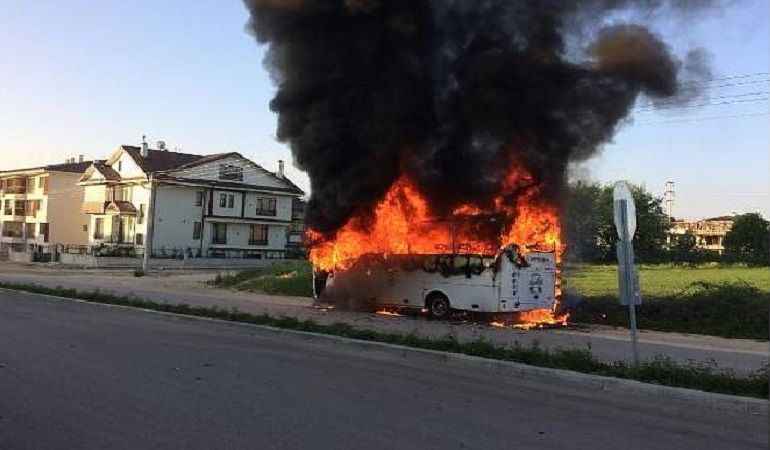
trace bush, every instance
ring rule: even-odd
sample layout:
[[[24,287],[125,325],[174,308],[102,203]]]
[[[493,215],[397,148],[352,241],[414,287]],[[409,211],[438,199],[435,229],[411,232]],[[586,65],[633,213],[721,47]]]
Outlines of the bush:
[[[135,268],[133,271],[133,276],[136,277],[141,277],[145,276],[145,271],[141,268]]]
[[[744,282],[725,282],[719,283],[695,282],[680,292],[673,295],[650,299],[643,299],[643,304],[637,307],[637,326],[641,329],[715,335],[730,338],[745,338],[767,340],[769,336],[768,305],[770,301],[770,294]],[[577,322],[606,324],[616,326],[628,326],[628,307],[620,305],[617,297],[602,296],[585,298],[579,300],[571,299],[574,306],[570,309],[571,319]]]

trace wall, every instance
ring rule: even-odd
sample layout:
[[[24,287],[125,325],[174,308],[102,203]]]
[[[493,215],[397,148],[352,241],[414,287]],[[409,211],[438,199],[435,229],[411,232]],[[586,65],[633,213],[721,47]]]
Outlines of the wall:
[[[271,219],[290,221],[292,212],[292,196],[252,192],[247,192],[245,203],[245,217],[252,218],[267,217]],[[276,198],[276,216],[258,216],[256,213],[258,198]]]
[[[289,186],[275,176],[275,175],[247,159],[235,156],[231,156],[208,163],[186,169],[171,172],[172,176],[187,178],[193,178],[213,180],[219,180],[219,168],[221,164],[228,164],[238,166],[243,168],[243,180],[238,182],[252,185],[279,188],[285,188]]]
[[[279,250],[285,250],[287,239],[287,235],[288,225],[267,223],[249,222],[242,222],[214,219],[207,219],[205,225],[205,231],[204,236],[207,240],[204,241],[204,251],[208,248],[232,248],[262,250],[264,249]],[[257,225],[259,224],[268,226],[268,241],[267,245],[249,245],[250,231],[250,225]],[[214,222],[227,224],[227,243],[223,245],[213,245],[212,242]]]
[[[158,251],[162,246],[178,248],[185,248],[189,247],[196,251],[200,248],[201,241],[193,239],[194,222],[200,222],[206,202],[201,206],[195,206],[195,192],[202,190],[194,187],[168,186],[158,186],[155,191],[154,228],[153,233],[153,251]]]
[[[50,172],[47,212],[47,218],[50,230],[49,243],[55,244],[57,243],[83,245],[88,243],[88,231],[83,229],[89,222],[89,217],[80,210],[85,194],[84,187],[76,185],[82,173]]]
[[[216,216],[237,217],[241,217],[242,205],[242,199],[243,195],[241,192],[237,192],[224,190],[219,190],[215,189],[213,192],[212,214]],[[233,208],[223,207],[220,206],[220,195],[225,195],[226,202],[229,202],[229,196],[233,196],[234,201],[233,204]],[[227,206],[230,203],[226,203]]]

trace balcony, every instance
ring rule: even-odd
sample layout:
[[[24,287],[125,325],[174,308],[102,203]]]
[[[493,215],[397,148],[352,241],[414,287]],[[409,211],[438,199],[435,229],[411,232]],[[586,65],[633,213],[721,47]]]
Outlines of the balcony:
[[[9,185],[3,190],[4,194],[26,194],[27,190],[26,185],[15,185],[11,186]]]

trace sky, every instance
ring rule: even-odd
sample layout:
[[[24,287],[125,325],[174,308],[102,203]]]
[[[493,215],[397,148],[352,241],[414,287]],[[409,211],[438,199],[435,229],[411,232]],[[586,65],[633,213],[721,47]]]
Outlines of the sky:
[[[115,2],[106,0],[0,0],[0,170],[64,162],[65,158],[83,154],[86,159],[104,159],[120,144],[138,145],[146,134],[150,143],[164,139],[169,149],[200,154],[235,151],[274,171],[280,158],[287,161],[287,176],[307,191],[309,184],[306,175],[293,167],[290,149],[275,139],[276,116],[267,107],[275,89],[262,63],[264,51],[245,30],[248,13],[240,0],[140,0]],[[626,180],[644,185],[656,195],[663,195],[665,181],[675,181],[674,216],[693,219],[756,211],[767,217],[770,200],[770,138],[768,108],[770,81],[769,0],[732,0],[732,6],[701,15],[696,22],[685,24],[663,18],[652,25],[679,55],[696,46],[710,51],[713,75],[706,97],[694,103],[706,106],[654,111],[636,110],[614,138],[595,158],[573,167],[573,176],[603,182]]]

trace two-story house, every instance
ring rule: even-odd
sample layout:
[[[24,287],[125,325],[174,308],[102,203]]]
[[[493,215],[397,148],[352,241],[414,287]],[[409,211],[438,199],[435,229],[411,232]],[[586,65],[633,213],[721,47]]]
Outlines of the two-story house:
[[[129,253],[141,254],[148,246],[153,257],[234,257],[279,258],[285,255],[292,216],[292,200],[304,193],[284,176],[282,162],[277,172],[270,172],[236,152],[231,152],[204,156],[168,151],[160,141],[157,149],[149,149],[146,142],[139,147],[121,145],[105,160],[97,160],[83,174],[79,184],[85,187],[83,211],[89,215],[89,240],[92,245],[125,250]]]
[[[84,170],[91,165],[91,161],[83,161],[82,155],[78,161],[70,157],[66,163],[30,168],[0,171],[0,252],[5,253],[9,250],[34,253],[38,259],[47,260],[57,244],[67,244],[84,245],[88,243],[87,225],[88,217],[79,211],[85,189],[77,184]]]

